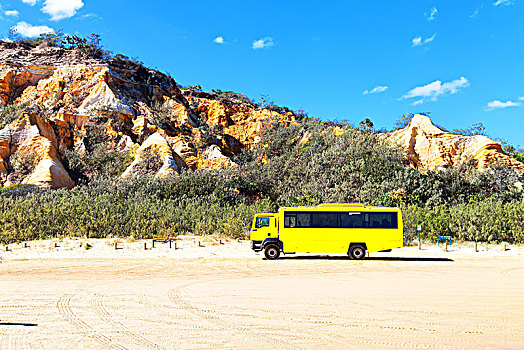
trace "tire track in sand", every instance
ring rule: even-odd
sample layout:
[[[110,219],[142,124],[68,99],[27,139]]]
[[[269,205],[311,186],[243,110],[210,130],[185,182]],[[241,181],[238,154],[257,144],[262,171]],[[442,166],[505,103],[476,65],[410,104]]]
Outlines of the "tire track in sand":
[[[160,304],[152,301],[150,297],[146,294],[141,294],[139,302],[145,306],[149,309],[152,309],[161,314],[167,317],[169,321],[163,319],[163,323],[169,325],[173,325],[181,327],[185,327],[186,330],[189,331],[199,330],[200,331],[209,329],[209,327],[205,327],[201,325],[191,323],[191,320],[194,315],[187,312],[185,316],[181,315],[174,315],[171,309],[178,310],[180,309],[174,309],[173,306]],[[148,319],[146,320],[152,322],[153,320]],[[158,321],[156,319],[153,321]]]
[[[113,327],[117,332],[125,335],[131,338],[142,348],[152,349],[159,350],[164,350],[164,348],[139,334],[132,331],[126,326],[121,322],[115,319],[106,309],[104,299],[108,296],[101,294],[95,294],[91,300],[91,304],[96,314],[105,322]]]
[[[18,350],[23,348],[20,346],[21,334],[20,336],[21,330],[19,329],[16,329],[12,330],[5,331],[1,334],[0,335],[0,349],[11,350]]]
[[[111,338],[99,332],[89,325],[74,313],[71,306],[71,301],[74,296],[73,294],[65,294],[58,300],[56,305],[59,313],[62,316],[70,323],[79,330],[87,336],[91,337],[95,340],[109,349],[122,350],[128,350],[126,347],[113,341]]]
[[[244,327],[238,327],[235,323],[229,322],[214,315],[210,312],[200,309],[192,305],[186,300],[181,297],[179,289],[173,289],[168,292],[169,299],[186,311],[196,316],[201,319],[212,323],[220,327],[220,329],[228,331],[240,336],[241,340],[256,346],[261,344],[272,345],[272,348],[281,349],[304,349],[297,345],[290,344],[278,339],[252,331]]]

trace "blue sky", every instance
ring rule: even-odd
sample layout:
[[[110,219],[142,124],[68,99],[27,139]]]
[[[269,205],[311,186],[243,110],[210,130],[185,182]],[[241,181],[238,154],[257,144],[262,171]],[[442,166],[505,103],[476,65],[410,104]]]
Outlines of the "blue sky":
[[[64,33],[86,35],[92,32],[101,33],[104,47],[115,52],[138,57],[148,66],[169,73],[182,85],[200,84],[204,90],[218,89],[237,91],[255,99],[267,95],[278,104],[307,111],[310,116],[333,120],[347,120],[356,124],[369,117],[377,127],[391,129],[400,115],[407,112],[430,112],[434,122],[450,129],[467,127],[474,123],[483,122],[490,137],[504,139],[516,146],[524,146],[524,0],[456,1],[449,0],[389,1],[232,1],[36,0],[0,0],[1,8],[0,32],[5,33],[12,27],[29,36],[51,29],[63,29]]]

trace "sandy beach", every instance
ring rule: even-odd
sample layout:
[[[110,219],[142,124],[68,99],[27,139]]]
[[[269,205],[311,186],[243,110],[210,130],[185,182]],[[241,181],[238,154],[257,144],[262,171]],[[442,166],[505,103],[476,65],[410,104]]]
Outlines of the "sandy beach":
[[[0,349],[339,349],[343,348],[480,349],[518,349],[524,347],[524,247],[480,244],[476,253],[471,243],[453,244],[445,253],[442,246],[424,245],[422,250],[412,247],[397,249],[390,253],[375,253],[363,261],[353,261],[344,256],[288,255],[277,261],[267,261],[249,249],[249,241],[233,241],[215,237],[184,237],[177,241],[177,250],[161,243],[151,250],[151,241],[127,241],[111,239],[96,240],[80,239],[51,240],[10,245],[8,252],[2,245],[0,269]]]

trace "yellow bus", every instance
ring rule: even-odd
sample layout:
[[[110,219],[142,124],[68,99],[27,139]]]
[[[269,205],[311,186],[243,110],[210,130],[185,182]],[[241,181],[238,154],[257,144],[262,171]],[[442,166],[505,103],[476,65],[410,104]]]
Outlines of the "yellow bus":
[[[278,213],[264,213],[256,214],[253,221],[250,235],[251,247],[254,251],[263,251],[266,258],[271,260],[279,258],[281,251],[285,254],[300,253],[347,253],[351,259],[364,259],[367,252],[389,251],[403,246],[403,227],[401,210],[397,208],[370,206],[356,204],[323,204],[316,206],[286,207],[280,208]]]

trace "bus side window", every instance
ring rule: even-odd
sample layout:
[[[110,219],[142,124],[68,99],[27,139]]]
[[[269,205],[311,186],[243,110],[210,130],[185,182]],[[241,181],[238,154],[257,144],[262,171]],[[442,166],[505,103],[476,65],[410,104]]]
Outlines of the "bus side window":
[[[312,213],[311,223],[311,227],[320,228],[334,228],[338,227],[338,213],[326,212],[320,212],[318,213]]]
[[[296,216],[294,215],[286,215],[284,221],[284,227],[287,228],[292,228],[296,227]]]
[[[398,222],[397,213],[385,212],[378,213],[369,213],[370,219],[370,228],[379,228],[394,229],[398,228]]]
[[[310,227],[311,218],[311,214],[309,213],[297,213],[297,227],[306,228]]]
[[[255,227],[258,228],[269,226],[269,218],[259,217],[261,218],[257,218]]]
[[[365,218],[363,214],[359,212],[342,212],[344,213],[340,213],[340,226],[343,228],[362,228],[366,227],[365,224]]]

